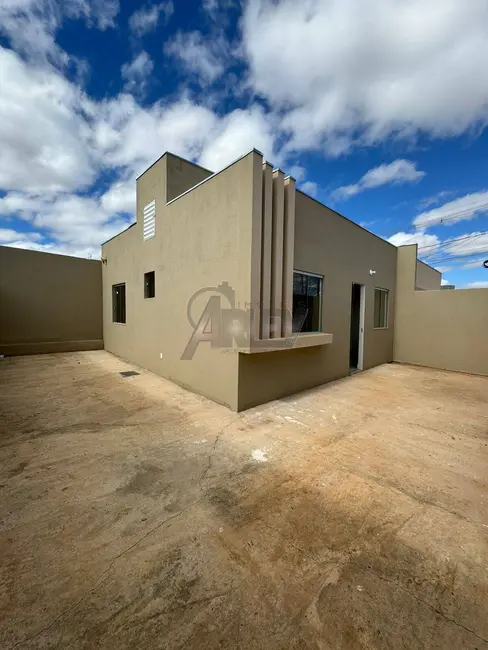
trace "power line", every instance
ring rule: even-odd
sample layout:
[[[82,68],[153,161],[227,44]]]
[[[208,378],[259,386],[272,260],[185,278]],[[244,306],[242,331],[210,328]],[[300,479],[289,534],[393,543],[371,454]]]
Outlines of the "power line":
[[[463,257],[463,256],[462,252],[459,256],[459,251],[478,239],[488,233],[479,233],[475,236],[470,238],[469,241],[464,241],[461,245],[456,247],[452,250],[446,249],[436,252],[426,256],[420,256],[426,259],[431,263],[440,263],[441,261],[445,262],[458,257]],[[471,254],[465,255],[464,257],[468,257],[471,255],[481,255],[485,252],[488,252],[488,242],[485,249],[478,250]],[[452,255],[445,255],[446,251]]]
[[[419,252],[430,249],[438,249],[445,245],[450,245],[459,241],[469,239],[473,237],[473,233],[469,235],[464,235],[457,238],[453,238],[440,243],[441,244],[434,244],[423,246],[419,246]],[[484,231],[475,235],[479,235],[488,234],[488,231]]]
[[[434,225],[447,223],[451,221],[458,220],[462,220],[464,217],[475,216],[477,212],[483,212],[488,211],[488,201],[472,209],[466,209],[455,212],[449,213],[443,217],[438,217],[437,219],[431,220],[426,221],[425,223],[417,224],[416,223],[417,227],[426,227]]]

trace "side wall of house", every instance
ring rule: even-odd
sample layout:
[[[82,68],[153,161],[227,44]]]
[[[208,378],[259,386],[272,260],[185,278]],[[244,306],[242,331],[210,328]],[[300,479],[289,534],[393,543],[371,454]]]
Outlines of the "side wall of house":
[[[213,173],[188,161],[173,155],[174,154],[166,153],[167,183],[166,201],[169,202],[189,189],[193,187],[208,177]]]
[[[488,289],[470,289],[450,291],[433,290],[429,291],[415,291],[417,246],[413,245],[398,248],[397,299],[396,303],[394,360],[428,367],[488,375]]]
[[[351,305],[352,283],[365,285],[364,369],[393,360],[394,315],[397,249],[393,246],[302,193],[296,191],[294,250],[294,269],[323,276],[322,331],[333,334],[333,342],[329,345],[248,355],[239,354],[239,407],[242,409],[346,376],[349,372]],[[389,293],[389,320],[387,329],[373,329],[374,287],[387,289]],[[370,270],[377,272],[371,276]]]
[[[41,252],[4,247],[0,247],[0,354],[10,355],[58,352],[98,349],[103,349],[102,318],[102,274],[100,261],[83,259]]]
[[[194,295],[199,293],[191,306],[191,318],[197,322],[211,295],[220,295],[223,308],[230,307],[227,299],[215,289],[224,283],[224,293],[234,292],[235,305],[248,303],[250,299],[251,225],[253,186],[256,165],[261,166],[261,159],[253,152],[168,204],[164,201],[166,177],[165,157],[137,180],[137,224],[103,246],[103,257],[107,259],[103,269],[105,346],[107,350],[233,409],[237,409],[237,377],[238,355],[211,345],[210,340],[199,343],[191,359],[181,359],[194,331],[187,317],[188,306]],[[113,323],[112,315],[112,284],[126,283],[126,324]],[[156,198],[156,229],[154,238],[143,241],[142,217],[143,207]],[[144,298],[144,272],[155,271],[155,298]]]
[[[442,274],[435,269],[421,261],[417,261],[416,268],[415,288],[418,290],[422,290],[426,291],[431,290],[440,290],[441,284]]]

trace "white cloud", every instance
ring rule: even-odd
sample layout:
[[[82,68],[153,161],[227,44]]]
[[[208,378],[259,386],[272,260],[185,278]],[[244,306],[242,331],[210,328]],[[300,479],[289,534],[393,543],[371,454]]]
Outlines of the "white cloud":
[[[332,193],[333,198],[345,199],[355,195],[368,189],[376,188],[383,185],[390,184],[400,184],[419,181],[427,174],[416,169],[416,164],[408,160],[402,159],[398,159],[389,164],[383,164],[366,172],[357,183],[350,185],[340,187]]]
[[[243,44],[250,66],[250,81],[254,88],[274,106],[285,112],[283,125],[291,135],[289,149],[324,148],[331,154],[343,153],[356,143],[373,143],[391,136],[410,137],[422,131],[435,136],[448,136],[460,134],[473,125],[486,123],[488,115],[488,77],[485,72],[485,63],[488,58],[488,5],[485,0],[371,0],[367,3],[362,0],[303,0],[249,0],[243,18]]]
[[[441,280],[441,286],[446,286],[450,284],[450,283],[447,279],[443,278]],[[436,269],[439,270],[441,269]]]
[[[0,189],[19,189],[33,193],[38,191],[52,192],[85,187],[93,181],[95,172],[93,160],[87,145],[87,128],[82,113],[82,93],[53,69],[28,64],[11,51],[0,47],[0,66],[2,81],[0,85],[0,123],[2,127],[0,133]]]
[[[120,96],[97,105],[93,108],[96,118],[94,126],[94,146],[106,165],[124,168],[138,174],[167,150],[187,158],[194,159],[200,155],[219,119],[211,110],[183,98],[173,104],[165,105],[158,103],[143,109],[129,94]]]
[[[84,197],[71,194],[64,194],[56,197],[7,195],[0,200],[0,214],[7,216],[14,216],[29,223],[43,234],[24,236],[19,232],[15,239],[10,230],[8,234],[13,240],[9,245],[20,242],[32,248],[44,250],[46,246],[54,247],[59,246],[64,250],[86,250],[93,256],[98,256],[100,243],[124,229],[128,224],[128,219],[112,214],[103,198],[99,200],[93,197]],[[43,243],[41,239],[55,240]]]
[[[69,17],[74,18],[84,18],[89,26],[95,26],[102,31],[116,26],[115,20],[119,10],[119,0],[65,0],[64,5],[64,10]]]
[[[124,89],[129,92],[132,91],[134,94],[143,95],[146,89],[148,78],[152,73],[154,66],[153,62],[146,51],[142,51],[134,58],[132,62],[122,65],[121,72],[122,77],[125,81]]]
[[[14,230],[10,229],[0,228],[0,245],[7,245],[13,242],[31,242],[38,241],[43,238],[39,233],[35,232],[18,232]]]
[[[137,36],[141,36],[157,28],[162,13],[164,21],[166,25],[174,10],[173,2],[170,0],[169,1],[146,6],[133,13],[129,19],[129,27]]]
[[[432,210],[422,213],[415,217],[413,224],[419,228],[425,228],[434,225],[444,224],[449,225],[464,220],[469,220],[476,216],[483,214],[488,213],[488,191],[481,191],[463,196]]]
[[[165,53],[177,59],[182,66],[185,72],[195,75],[203,84],[212,83],[222,75],[225,69],[225,64],[228,54],[226,41],[222,37],[209,40],[205,40],[199,31],[185,33],[179,32],[173,40],[169,41],[165,44]]]
[[[467,288],[488,288],[488,281],[473,281],[475,282],[468,283]]]
[[[276,165],[280,164],[280,159],[274,148],[274,135],[273,122],[259,106],[253,106],[249,109],[245,110],[236,109],[216,124],[212,132],[208,134],[208,138],[200,158],[200,164],[209,169],[218,170],[247,152],[254,147],[262,152],[265,158]]]
[[[316,183],[312,181],[306,181],[302,183],[301,183],[299,187],[304,192],[308,194],[313,197],[315,197],[317,193],[318,188],[317,183]]]
[[[76,19],[83,19],[89,26],[104,30],[115,25],[115,18],[119,9],[119,0],[66,0],[62,2],[56,2],[52,0],[2,0],[0,7],[0,34],[4,34],[9,40],[12,47],[30,59],[49,61],[59,66],[65,66],[71,58],[55,43],[55,34],[65,18]]]
[[[445,190],[437,193],[437,194],[425,198],[420,201],[419,205],[422,209],[426,209],[432,205],[439,204],[442,200],[446,199],[456,193],[451,190]]]
[[[100,243],[125,227],[128,222],[126,214],[133,215],[135,210],[135,177],[167,150],[215,169],[219,169],[250,149],[254,144],[262,149],[270,160],[275,160],[273,124],[261,108],[256,106],[220,117],[210,109],[196,104],[184,96],[173,104],[158,102],[143,108],[132,95],[125,93],[101,102],[92,100],[58,71],[41,63],[28,63],[11,51],[0,47],[0,66],[3,82],[0,86],[0,141],[0,190],[8,192],[0,201],[0,218],[25,220],[50,240],[35,241],[15,240],[17,244],[47,250],[57,246],[63,252],[75,251],[97,256]],[[100,197],[94,183],[106,172],[115,177],[112,186]]]
[[[451,243],[449,245],[449,240],[443,243],[448,245],[443,247],[443,252],[451,256],[464,257],[469,255],[482,254],[484,253],[488,255],[488,235],[484,232],[474,232],[463,236],[461,236]]]
[[[419,231],[413,233],[399,232],[388,238],[389,242],[396,246],[408,245],[413,244],[417,244],[419,248],[419,255],[422,255],[422,249],[429,250],[429,253],[434,252],[440,242],[437,236],[423,233]]]
[[[136,208],[136,182],[135,175],[125,182],[121,181],[116,182],[108,189],[106,193],[101,196],[100,203],[103,209],[110,214],[115,214],[126,213],[135,216]]]

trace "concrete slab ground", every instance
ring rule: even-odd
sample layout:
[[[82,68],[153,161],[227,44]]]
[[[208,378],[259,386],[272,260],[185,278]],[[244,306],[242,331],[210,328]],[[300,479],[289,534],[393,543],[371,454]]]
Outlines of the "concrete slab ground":
[[[201,397],[195,396],[148,372],[124,378],[118,373],[135,368],[103,351],[5,359],[0,361],[0,558],[0,648],[215,649],[457,649],[488,650],[488,378],[390,364],[238,415]]]

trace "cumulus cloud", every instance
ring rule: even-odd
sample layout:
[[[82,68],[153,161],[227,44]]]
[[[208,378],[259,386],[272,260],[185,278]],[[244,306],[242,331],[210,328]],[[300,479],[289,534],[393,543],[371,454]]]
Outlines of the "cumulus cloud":
[[[403,184],[409,182],[415,182],[421,180],[426,174],[422,171],[416,170],[416,164],[408,160],[402,159],[398,159],[389,164],[383,164],[366,172],[357,183],[340,187],[332,193],[332,198],[342,199],[346,199],[366,190],[389,184]]]
[[[488,190],[469,194],[444,204],[437,208],[422,213],[416,216],[413,222],[416,227],[423,229],[433,225],[450,225],[463,220],[469,220],[479,215],[488,213]]]
[[[14,216],[29,223],[31,227],[37,229],[37,234],[27,236],[23,233],[16,233],[16,238],[9,232],[13,241],[5,242],[11,244],[20,242],[36,250],[45,250],[46,245],[54,248],[59,245],[64,251],[75,250],[83,250],[92,256],[98,256],[101,242],[119,232],[129,224],[129,219],[121,216],[113,216],[104,204],[103,199],[67,194],[54,197],[8,194],[0,200],[0,214],[4,216]]]
[[[49,0],[3,0],[0,6],[0,33],[8,38],[13,48],[27,57],[33,59],[49,61],[59,66],[66,66],[70,58],[65,51],[61,49],[55,41],[55,34],[65,18],[84,20],[89,26],[104,30],[115,25],[115,19],[119,10],[119,0],[70,0],[60,3]]]
[[[4,128],[0,130],[0,191],[7,192],[0,200],[0,218],[25,220],[46,239],[28,241],[20,237],[13,239],[16,244],[46,250],[58,246],[62,252],[77,251],[96,256],[99,244],[124,228],[135,216],[135,178],[165,151],[170,151],[215,170],[224,166],[256,145],[272,160],[277,160],[274,149],[274,124],[260,107],[254,106],[222,116],[184,96],[172,103],[159,102],[143,107],[132,94],[124,93],[105,101],[95,101],[86,96],[75,84],[67,80],[60,71],[39,62],[28,63],[12,51],[0,47],[0,63],[3,79],[0,89],[0,122]],[[107,173],[113,178],[112,184],[101,196],[95,183]],[[134,67],[125,69],[126,79],[135,79]],[[35,108],[24,100],[26,96],[32,96]]]
[[[95,172],[92,157],[87,146],[87,128],[82,113],[82,93],[53,69],[28,64],[12,51],[0,47],[0,68],[2,72],[2,82],[0,86],[0,123],[2,127],[0,135],[0,190],[21,189],[31,193],[39,191],[52,192],[85,187],[93,181]]]
[[[216,124],[214,129],[209,135],[200,157],[200,163],[207,168],[217,170],[228,164],[254,147],[261,151],[266,159],[276,165],[280,163],[280,158],[274,148],[274,124],[271,118],[257,105],[245,110],[235,109]]]
[[[154,65],[147,52],[142,51],[129,63],[122,65],[121,72],[122,77],[125,81],[124,89],[129,92],[142,96],[145,92],[149,77],[153,71]]]
[[[169,0],[169,1],[151,5],[142,8],[133,13],[129,19],[129,27],[136,36],[142,36],[156,29],[162,15],[163,21],[166,25],[174,11],[173,1]]]
[[[434,251],[440,242],[439,238],[435,235],[430,235],[420,231],[412,233],[399,232],[388,238],[389,242],[396,246],[408,245],[413,244],[417,244],[419,249],[419,255],[424,250]]]
[[[485,72],[485,62],[488,58],[488,5],[485,0],[409,0],[371,0],[367,3],[362,0],[307,0],[299,3],[294,0],[249,0],[243,18],[243,44],[250,67],[250,83],[273,106],[284,111],[283,127],[290,133],[289,149],[322,148],[335,155],[346,151],[356,144],[375,143],[390,136],[407,137],[423,132],[436,136],[459,135],[474,124],[485,124],[488,116],[488,78]]]
[[[226,60],[228,56],[228,46],[226,41],[222,37],[210,40],[205,40],[200,32],[194,31],[186,33],[179,32],[173,40],[166,42],[165,49],[165,53],[169,56],[171,56],[178,60],[184,71],[195,76],[204,84],[212,83],[222,75],[226,66]]]
[[[13,242],[32,242],[39,241],[42,237],[40,233],[34,232],[18,232],[14,230],[10,229],[0,228],[0,245],[7,245]]]

